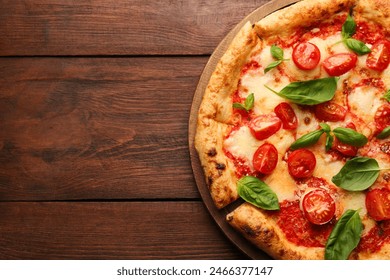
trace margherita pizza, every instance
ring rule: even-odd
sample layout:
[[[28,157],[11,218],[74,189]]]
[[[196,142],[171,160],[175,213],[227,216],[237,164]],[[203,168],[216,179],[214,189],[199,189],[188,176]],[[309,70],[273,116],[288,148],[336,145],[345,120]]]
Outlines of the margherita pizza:
[[[219,210],[238,199],[245,201],[226,216],[227,222],[254,244],[276,259],[390,259],[390,66],[390,2],[385,0],[305,0],[273,13],[257,22],[245,24],[233,40],[212,74],[199,109],[195,143],[213,201]]]

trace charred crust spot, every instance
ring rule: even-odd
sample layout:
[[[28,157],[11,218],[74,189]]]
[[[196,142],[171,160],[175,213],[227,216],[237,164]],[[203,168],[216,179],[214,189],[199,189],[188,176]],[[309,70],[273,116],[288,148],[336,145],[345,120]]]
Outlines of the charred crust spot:
[[[208,178],[208,185],[210,188],[213,183],[213,179],[210,175]]]
[[[307,125],[309,125],[311,121],[310,117],[305,117],[304,119],[304,123]]]
[[[216,163],[216,169],[219,170],[225,170],[226,169],[226,165],[222,163]]]
[[[242,228],[242,229],[245,233],[246,234],[251,237],[257,237],[259,235],[259,231],[257,230],[252,229],[250,226],[244,225]]]
[[[209,157],[213,157],[217,155],[217,152],[215,148],[211,148],[207,153],[207,154]]]

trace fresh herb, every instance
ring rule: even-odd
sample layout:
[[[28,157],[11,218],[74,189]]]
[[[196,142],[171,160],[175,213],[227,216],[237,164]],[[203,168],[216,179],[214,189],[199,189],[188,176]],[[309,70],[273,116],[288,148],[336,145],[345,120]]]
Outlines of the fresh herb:
[[[253,204],[257,207],[267,210],[280,210],[278,199],[276,195],[270,188],[266,183],[255,177],[251,176],[245,176],[237,182],[237,188],[239,196],[249,203]]]
[[[271,54],[274,59],[276,59],[277,60],[271,63],[264,69],[264,73],[266,73],[279,65],[284,61],[288,60],[289,59],[284,59],[284,50],[279,47],[275,45],[272,45],[270,49]]]
[[[342,27],[342,32],[341,32],[343,40],[343,42],[348,48],[354,52],[359,55],[363,55],[371,52],[371,50],[366,46],[364,42],[351,38],[356,32],[356,23],[350,14],[349,14],[347,18]]]
[[[308,133],[302,136],[295,141],[290,147],[291,150],[294,150],[310,146],[315,144],[316,143],[317,143],[324,131],[323,129],[319,129]]]
[[[349,256],[353,249],[355,249],[359,243],[361,238],[361,234],[363,229],[363,225],[358,211],[352,210],[347,210],[341,217],[336,224],[331,233],[327,241],[325,248],[325,259],[330,260],[346,260]]]
[[[265,85],[265,87],[276,94],[297,104],[306,105],[314,105],[318,104],[323,103],[330,100],[334,97],[335,92],[337,88],[337,77],[331,77],[327,78],[317,79],[312,80],[304,81],[293,82],[286,86],[279,93]]]
[[[390,90],[389,90],[384,94],[383,98],[390,102]]]
[[[368,141],[368,139],[362,134],[357,132],[356,130],[348,128],[338,127],[333,130],[333,132],[336,138],[342,142],[349,145],[356,147],[361,147],[365,145]]]
[[[376,138],[380,139],[384,139],[388,137],[389,135],[390,137],[390,126],[387,127],[380,132],[376,137]]]
[[[253,108],[254,104],[254,94],[252,93],[248,95],[244,102],[244,104],[240,103],[233,103],[233,108],[239,109],[247,111],[247,112]]]
[[[378,163],[375,159],[371,158],[363,157],[356,157],[346,162],[346,163],[336,175],[332,178],[332,182],[339,187],[349,191],[361,191],[366,189],[373,185],[377,179],[379,175],[380,169]]]
[[[368,139],[363,135],[352,129],[348,128],[344,128],[340,127],[336,128],[332,131],[329,125],[325,123],[319,123],[321,129],[316,130],[308,133],[304,135],[298,139],[291,145],[290,149],[293,150],[313,145],[317,143],[323,133],[326,133],[326,142],[325,147],[326,151],[330,150],[333,144],[334,139],[333,134],[340,142],[356,147],[362,147],[367,143]]]

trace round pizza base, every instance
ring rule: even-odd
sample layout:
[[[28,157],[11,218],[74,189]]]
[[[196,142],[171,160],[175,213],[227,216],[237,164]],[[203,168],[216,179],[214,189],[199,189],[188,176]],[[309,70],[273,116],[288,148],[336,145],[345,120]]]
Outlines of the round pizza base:
[[[194,146],[194,142],[197,124],[197,116],[204,93],[210,78],[218,62],[235,36],[244,24],[249,21],[252,23],[256,22],[275,11],[297,2],[297,0],[273,0],[258,8],[242,20],[221,42],[217,47],[211,56],[202,73],[195,92],[190,113],[189,124],[189,147],[191,163],[195,180],[202,199],[209,212],[223,232],[239,249],[249,257],[253,259],[271,259],[270,257],[248,241],[240,234],[233,229],[226,221],[226,215],[242,203],[241,199],[222,209],[217,209],[212,200],[196,150]]]

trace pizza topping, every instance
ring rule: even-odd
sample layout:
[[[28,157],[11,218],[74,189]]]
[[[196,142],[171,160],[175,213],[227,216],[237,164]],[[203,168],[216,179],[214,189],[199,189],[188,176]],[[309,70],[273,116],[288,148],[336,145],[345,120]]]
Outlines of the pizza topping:
[[[368,213],[373,219],[377,221],[388,220],[390,219],[390,190],[386,188],[383,188],[379,189],[375,189],[368,192],[366,196],[366,206]]]
[[[331,101],[330,102],[326,102],[315,106],[314,113],[315,111],[315,116],[319,119],[323,121],[330,121],[332,122],[343,121],[345,118],[347,111],[344,107],[338,104]]]
[[[337,88],[337,79],[333,77],[328,78],[316,79],[313,80],[294,82],[291,83],[285,87],[279,92],[277,92],[265,85],[266,88],[283,98],[287,99],[297,104],[306,105],[314,105],[329,101],[333,98]]]
[[[281,128],[282,124],[281,120],[274,114],[264,114],[266,115],[262,115],[258,116],[250,121],[248,125],[252,134],[255,138],[259,140],[263,140],[269,137],[275,133]]]
[[[289,154],[287,162],[289,172],[292,177],[300,179],[302,178],[306,178],[310,177],[313,173],[316,165],[316,159],[314,153],[309,150],[303,148],[301,149],[296,150]]]
[[[352,157],[357,155],[358,148],[351,145],[346,144],[341,142],[341,141],[336,138],[333,143],[332,148],[340,153],[345,156]]]
[[[253,204],[257,207],[267,210],[279,210],[279,203],[276,194],[272,191],[268,185],[259,179],[255,177],[251,176],[245,176],[240,179],[237,183],[237,190],[240,197],[249,203]]]
[[[288,59],[284,59],[284,50],[279,47],[275,45],[272,45],[270,49],[272,57],[277,60],[271,63],[264,69],[264,73],[266,73],[279,65],[284,61]]]
[[[325,248],[325,259],[330,260],[346,260],[349,256],[353,249],[355,249],[359,243],[363,229],[363,225],[358,211],[352,210],[347,210],[341,217],[337,222],[330,235],[327,241]]]
[[[296,115],[291,105],[286,102],[281,103],[275,107],[274,111],[277,116],[282,121],[283,127],[284,129],[289,130],[293,130],[297,128],[298,124],[298,120]]]
[[[382,245],[386,244],[390,242],[390,221],[388,220],[389,221],[384,221],[379,224],[377,224],[367,233],[363,235],[357,248],[356,247],[356,251],[361,252],[373,253],[379,251],[382,246]]]
[[[354,68],[357,62],[357,57],[355,54],[351,53],[339,53],[334,55],[333,55],[325,59],[322,64],[326,72],[331,76],[338,76],[342,75],[346,73],[353,68]]]
[[[311,70],[315,68],[318,64],[321,56],[320,51],[317,46],[311,43],[307,42],[303,42],[294,47],[292,54],[292,58],[295,64],[299,69],[306,70]]]
[[[278,154],[277,150],[274,145],[273,145],[269,143],[264,143],[266,144],[261,145],[256,151],[253,157],[253,166],[256,171],[258,171],[263,174],[270,174],[276,167],[278,160]]]
[[[311,223],[318,225],[322,225],[327,223],[332,220],[335,214],[336,209],[335,202],[328,192],[321,188],[317,188],[319,189],[314,189],[309,192],[305,194],[302,200],[302,207],[304,215]]]
[[[353,191],[361,191],[366,189],[373,185],[377,179],[379,175],[380,169],[378,163],[375,159],[366,157],[356,157],[346,162],[342,169],[332,178],[332,182],[336,185],[346,190]]]
[[[349,14],[345,22],[342,27],[342,32],[341,32],[344,44],[351,50],[358,54],[359,55],[363,55],[371,52],[371,51],[365,44],[365,43],[359,40],[351,38],[356,32],[356,24],[354,20]]]
[[[388,137],[389,135],[390,137],[390,126],[387,126],[386,128],[381,131],[377,136],[376,134],[376,138],[380,139],[384,139]]]
[[[387,127],[390,126],[390,104],[385,104],[381,106],[377,109],[377,110],[374,117],[378,131],[381,131]]]
[[[351,128],[345,127],[347,128],[339,127],[338,127],[333,130],[335,137],[343,143],[356,147],[361,147],[365,145],[368,141],[368,139],[362,134]]]
[[[233,102],[233,108],[239,109],[241,110],[245,110],[247,112],[251,110],[254,106],[254,94],[252,93],[248,95],[244,102],[244,104],[235,102]]]
[[[318,141],[324,132],[325,132],[323,128],[316,130],[308,133],[302,136],[293,143],[292,144],[290,147],[291,150],[295,150],[313,145],[318,142]]]
[[[383,71],[384,70],[388,67],[390,60],[390,42],[386,40],[383,40],[378,42],[372,47],[372,51],[368,56],[366,62],[367,67],[373,70],[379,71]]]

